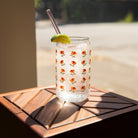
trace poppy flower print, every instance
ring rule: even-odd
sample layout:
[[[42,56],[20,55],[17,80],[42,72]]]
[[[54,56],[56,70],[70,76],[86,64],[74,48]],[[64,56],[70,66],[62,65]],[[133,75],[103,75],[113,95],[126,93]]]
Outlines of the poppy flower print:
[[[70,81],[72,84],[76,83],[75,78],[71,78]]]
[[[81,82],[84,83],[85,83],[86,79],[87,78],[83,77]]]
[[[65,56],[64,51],[60,51],[61,57]]]
[[[62,84],[60,87],[61,91],[65,90],[64,89],[64,86]]]
[[[62,84],[65,80],[62,76],[60,80],[62,82]]]
[[[55,67],[55,72],[57,72],[57,67]]]
[[[76,89],[76,87],[71,87],[71,90],[70,91],[74,92]]]
[[[89,68],[89,74],[91,72],[91,68]]]
[[[76,51],[72,51],[70,55],[70,56],[75,57],[76,53],[77,55]]]
[[[83,58],[84,57],[87,55],[86,52],[87,51],[82,51]]]
[[[77,63],[75,62],[77,61],[72,61],[70,65],[74,67]]]
[[[81,92],[83,93],[90,88],[90,84],[91,66],[90,67],[91,60],[91,56],[90,56],[92,51],[89,49],[83,47],[83,51],[80,47],[80,49],[75,49],[74,46],[71,50],[71,47],[69,50],[58,47],[60,48],[55,50],[56,56],[56,61],[55,70],[56,74],[55,77],[56,81],[56,85],[57,91],[60,91],[61,93],[67,91],[65,92],[76,93]],[[66,54],[67,52],[67,56]]]
[[[84,93],[85,90],[85,86],[82,86],[81,89]]]
[[[89,81],[91,79],[90,75],[89,77]]]
[[[73,69],[71,70],[70,71],[71,75],[75,75],[75,70]]]
[[[91,64],[91,59],[89,59],[89,64]]]
[[[61,66],[65,65],[64,60],[61,60],[60,62]]]
[[[84,66],[87,64],[85,60],[84,60],[80,63]]]
[[[82,72],[82,74],[86,74],[86,69],[83,69]]]
[[[90,48],[89,54],[91,57],[91,50]]]
[[[61,69],[61,73],[60,71],[61,74],[65,74],[65,69]]]
[[[89,89],[91,87],[90,83],[89,85]]]
[[[57,75],[55,77],[57,82]]]

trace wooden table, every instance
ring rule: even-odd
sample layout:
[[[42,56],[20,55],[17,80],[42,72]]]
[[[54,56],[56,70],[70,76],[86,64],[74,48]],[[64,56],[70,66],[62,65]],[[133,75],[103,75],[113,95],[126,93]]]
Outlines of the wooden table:
[[[91,86],[91,93],[89,99],[81,103],[77,103],[75,104],[71,103],[67,103],[59,101],[55,94],[55,86],[50,86],[52,87],[47,87],[35,88],[8,93],[0,95],[0,101],[1,105],[10,111],[17,118],[22,121],[25,127],[29,126],[30,129],[38,135],[36,136],[45,137],[55,136],[58,137],[67,137],[71,136],[82,137],[86,137],[90,134],[94,136],[103,136],[114,133],[112,137],[115,136],[114,130],[116,133],[120,130],[118,128],[122,129],[119,133],[125,129],[122,135],[127,134],[127,128],[132,135],[135,133],[133,123],[134,125],[138,121],[136,116],[138,115],[138,102],[124,97],[111,92],[108,92]],[[20,135],[24,135],[21,130]],[[16,129],[15,132],[16,134]]]

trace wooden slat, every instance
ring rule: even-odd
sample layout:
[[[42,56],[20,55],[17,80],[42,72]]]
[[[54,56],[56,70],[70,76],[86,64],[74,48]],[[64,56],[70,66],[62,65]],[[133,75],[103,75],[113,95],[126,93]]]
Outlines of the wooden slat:
[[[83,101],[78,103],[72,103],[78,106],[83,107],[81,106],[88,102],[88,99],[87,99]]]
[[[32,100],[28,102],[26,106],[24,106],[23,110],[29,114],[33,117],[38,113],[41,108],[45,105],[52,95],[52,94],[46,91],[47,90],[42,90],[39,92],[40,93],[36,95]]]
[[[77,121],[83,120],[88,118],[96,116],[96,115],[82,108],[81,108],[78,114],[78,116],[76,120]]]
[[[14,102],[16,105],[22,108],[24,106],[38,93],[39,93],[39,90],[35,91],[34,91],[26,93],[21,94]]]
[[[97,116],[83,120],[74,122],[75,123],[68,124],[64,126],[58,127],[51,129],[48,130],[47,133],[45,133],[44,137],[48,137],[53,136],[57,134],[58,134],[71,130],[84,126],[97,122],[98,122],[105,119],[109,118],[125,113],[136,110],[138,109],[138,105],[136,106],[134,106],[126,108],[121,110],[116,110],[118,111],[111,112],[107,114],[104,114],[100,116]]]
[[[20,109],[11,103],[6,99],[4,97],[0,97],[0,103],[4,106],[10,111],[14,114],[16,114],[22,112]]]
[[[135,104],[138,104],[136,101],[122,97],[122,96],[109,92],[93,87],[91,89],[91,95],[88,99],[83,102],[75,104],[69,103],[70,104],[64,103],[66,104],[61,103],[56,97],[55,92],[55,88],[54,86],[49,88],[47,87],[35,88],[27,90],[22,90],[18,92],[20,93],[15,92],[8,94],[5,95],[6,99],[0,95],[1,96],[0,101],[0,103],[4,105],[7,108],[25,123],[42,137],[46,137],[51,136],[74,129],[94,123],[105,119],[108,118],[128,112],[138,109],[138,106],[135,106]],[[33,91],[37,91],[40,90],[42,91],[40,93],[36,93],[36,95],[32,96]],[[16,104],[22,108],[22,109],[18,108],[15,104]],[[11,100],[14,104],[8,101],[7,99]],[[21,96],[21,93],[25,93],[23,94]],[[59,102],[61,104],[56,104]],[[18,96],[15,94],[19,94]],[[24,113],[27,112],[28,114]],[[41,90],[44,89],[46,90]],[[33,117],[28,117],[31,116]],[[45,129],[48,128],[50,129]]]
[[[94,86],[93,86],[90,88],[97,90],[98,91],[102,91],[102,92],[110,94],[111,96],[118,97],[118,98],[129,102],[132,103],[138,104],[138,101],[125,97],[121,95],[119,95],[113,92],[110,92],[106,90],[104,90],[100,88],[98,88]]]
[[[89,107],[100,108],[107,109],[105,108],[114,109],[118,109],[130,106],[133,104],[118,103],[111,103],[97,102],[88,102],[83,105],[81,106],[85,107]]]
[[[114,111],[114,109],[109,109],[95,108],[83,108],[85,109],[92,112],[93,113],[97,115],[105,114],[106,113]]]
[[[34,120],[32,119],[20,109],[16,106],[5,99],[6,98],[0,97],[0,103],[4,106],[10,111],[18,118],[23,122],[28,125],[28,126],[42,137],[44,133],[45,134],[46,133],[46,129],[39,124]]]
[[[113,96],[108,93],[100,92],[101,91],[92,92],[91,90],[90,96],[94,96],[105,97],[115,97]]]
[[[19,93],[17,94],[22,93],[24,93],[30,91],[34,91],[41,90],[49,88],[55,88],[55,85],[50,85],[48,86],[42,86],[44,87],[40,86],[42,87],[37,87],[26,89],[14,91],[6,93],[2,93],[1,92],[0,97],[9,95]]]
[[[33,119],[23,112],[16,114],[16,116],[23,122],[27,125],[35,132],[41,137],[43,137],[43,136],[47,131],[47,129],[45,128],[40,124]]]
[[[56,88],[55,87],[53,88],[46,88],[46,90],[53,93],[54,94],[56,94]]]
[[[17,99],[21,94],[17,93],[15,94],[13,94],[5,96],[8,100],[13,101]]]
[[[106,102],[119,103],[130,103],[130,102],[120,99],[116,97],[99,97],[89,96],[88,100],[89,98],[89,101],[95,101],[102,102]]]
[[[91,87],[91,89],[90,87],[91,92],[95,92],[100,91],[96,89]]]
[[[130,103],[137,104],[138,104],[138,101],[125,97],[121,95],[116,94],[116,93],[111,92],[109,93],[115,97],[119,97],[118,98],[126,101]]]
[[[49,128],[51,124],[61,109],[64,103],[58,100],[60,99],[56,98],[54,99],[53,99],[47,103],[40,113],[37,115],[35,119],[45,126],[47,128]]]
[[[52,128],[68,124],[69,123],[73,123],[75,118],[77,114],[77,112],[79,109],[79,107],[73,104],[69,103],[65,103],[63,107],[55,120],[52,124],[51,128]]]
[[[103,89],[93,86],[91,86],[91,90],[92,89],[103,92],[108,93],[109,91]]]
[[[52,95],[52,96],[48,101],[47,103],[52,100],[56,98],[56,95]]]

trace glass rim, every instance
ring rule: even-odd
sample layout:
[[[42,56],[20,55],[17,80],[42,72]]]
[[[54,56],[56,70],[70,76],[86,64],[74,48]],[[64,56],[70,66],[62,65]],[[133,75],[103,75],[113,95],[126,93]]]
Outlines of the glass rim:
[[[89,40],[89,37],[85,37],[77,36],[69,36],[72,42],[73,41],[85,41]]]

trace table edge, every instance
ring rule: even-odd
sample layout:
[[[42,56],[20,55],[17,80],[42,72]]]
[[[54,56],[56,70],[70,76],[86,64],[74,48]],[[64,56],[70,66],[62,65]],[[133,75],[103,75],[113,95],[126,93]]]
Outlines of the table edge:
[[[43,137],[43,134],[46,133],[47,130],[43,127],[41,127],[43,126],[39,124],[24,112],[19,108],[7,100],[3,97],[0,97],[0,103],[5,107],[14,115],[21,121],[28,126],[30,127],[28,128],[30,128],[40,136]],[[36,125],[29,125],[33,123],[34,124],[38,124]],[[26,120],[28,120],[28,123],[26,123]]]
[[[138,109],[138,105],[133,105],[135,106],[125,108],[123,109],[112,112],[105,114],[99,116],[99,117],[97,116],[83,120],[69,124],[66,124],[66,126],[63,125],[63,126],[51,129],[50,129],[45,133],[44,137],[49,137],[53,136],[57,134],[60,134],[65,132],[79,128],[84,126],[91,125],[89,124],[94,123],[102,121],[102,120],[111,118],[117,116],[115,115],[119,115],[130,112],[131,111],[137,110]],[[66,128],[66,131],[65,130]]]

